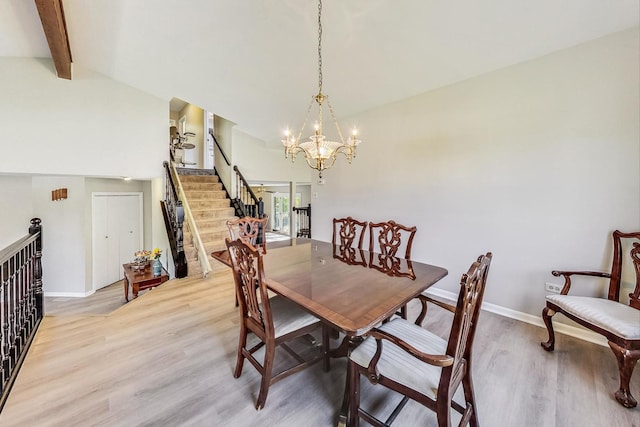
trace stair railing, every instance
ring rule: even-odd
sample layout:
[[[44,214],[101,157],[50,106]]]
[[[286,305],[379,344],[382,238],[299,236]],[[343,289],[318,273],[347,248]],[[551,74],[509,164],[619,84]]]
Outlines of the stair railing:
[[[311,238],[311,203],[306,207],[293,207],[293,211],[296,215],[296,237],[304,237]]]
[[[188,276],[188,270],[186,256],[184,250],[183,224],[184,220],[184,207],[178,195],[177,184],[168,162],[163,163],[165,174],[165,196],[161,203],[165,226],[169,239],[175,270],[175,277],[182,278]]]
[[[251,217],[262,218],[264,215],[264,203],[261,197],[257,197],[236,165],[234,166],[235,178],[236,183],[235,187],[236,193],[236,197],[232,201],[236,216],[241,217],[249,216]]]
[[[194,247],[196,248],[198,256],[198,260],[200,264],[203,276],[205,278],[212,269],[209,260],[209,254],[207,254],[206,249],[201,239],[197,228],[196,223],[189,205],[188,201],[174,165],[170,165],[169,170],[179,198],[182,202],[182,206],[184,210],[184,217],[191,232]]]
[[[1,411],[42,319],[44,311],[42,281],[42,233],[41,220],[33,217],[29,230],[29,234],[0,251],[0,392],[0,411]]]

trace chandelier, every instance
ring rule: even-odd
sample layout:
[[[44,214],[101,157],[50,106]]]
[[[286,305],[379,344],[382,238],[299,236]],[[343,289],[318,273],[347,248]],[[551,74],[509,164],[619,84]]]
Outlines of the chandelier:
[[[346,143],[337,121],[328,96],[322,93],[322,24],[321,20],[322,10],[322,0],[319,0],[318,5],[318,93],[312,97],[302,126],[296,137],[288,128],[285,132],[285,139],[281,139],[285,150],[285,158],[291,157],[293,163],[298,153],[302,152],[308,165],[312,168],[318,170],[321,179],[323,170],[332,167],[339,153],[345,154],[349,164],[356,155],[356,148],[361,141],[357,137],[357,129],[353,129]],[[329,140],[323,133],[323,109],[325,102],[328,107],[332,122],[336,128],[339,141]],[[314,104],[317,106],[317,117],[314,127],[314,132],[307,140],[300,142]]]

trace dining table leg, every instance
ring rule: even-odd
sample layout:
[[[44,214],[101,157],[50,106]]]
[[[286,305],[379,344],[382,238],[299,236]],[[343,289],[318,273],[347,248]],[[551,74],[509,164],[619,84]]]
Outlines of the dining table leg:
[[[345,336],[341,344],[330,352],[330,356],[334,358],[341,357],[346,357],[348,358],[351,352],[358,344],[362,342],[364,338],[360,336]],[[351,388],[350,385],[350,373],[347,371],[344,394],[340,412],[338,415],[338,427],[346,427],[349,415],[349,401]]]

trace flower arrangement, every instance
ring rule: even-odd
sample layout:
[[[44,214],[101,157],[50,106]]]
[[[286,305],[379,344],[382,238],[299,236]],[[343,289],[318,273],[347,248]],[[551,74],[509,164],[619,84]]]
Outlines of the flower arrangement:
[[[158,248],[154,248],[151,254],[151,255],[153,258],[154,259],[158,259],[161,257],[162,251],[162,250]]]
[[[147,250],[144,250],[140,251],[136,251],[134,254],[134,263],[139,264],[144,264],[148,262],[152,253],[152,252]]]

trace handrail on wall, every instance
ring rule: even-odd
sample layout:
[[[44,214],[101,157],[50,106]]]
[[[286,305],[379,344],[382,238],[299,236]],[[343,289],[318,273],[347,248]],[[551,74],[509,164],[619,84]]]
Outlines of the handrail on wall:
[[[231,163],[226,154],[218,142],[215,136],[214,137],[213,129],[209,129],[209,133],[213,139],[213,140],[215,144],[218,148],[223,158],[228,166],[231,166]]]

